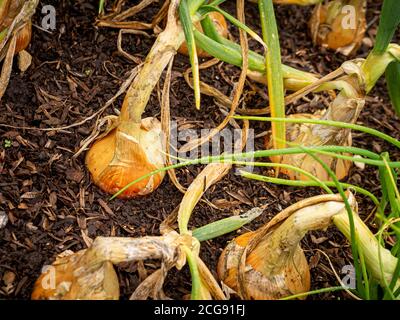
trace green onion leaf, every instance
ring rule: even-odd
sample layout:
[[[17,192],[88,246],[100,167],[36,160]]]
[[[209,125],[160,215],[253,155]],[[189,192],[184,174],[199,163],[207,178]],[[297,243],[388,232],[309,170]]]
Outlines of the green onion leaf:
[[[192,235],[200,241],[200,242],[210,240],[234,231],[249,223],[262,214],[263,210],[259,208],[254,208],[243,214],[222,219],[193,230]]]
[[[384,53],[388,47],[400,22],[400,9],[399,0],[384,0],[382,8],[376,41],[373,49],[373,53],[378,55]]]
[[[200,103],[201,105],[200,96],[200,85],[199,66],[197,52],[196,47],[193,30],[194,28],[187,0],[182,0],[179,6],[179,13],[180,19],[184,32],[189,55],[190,61],[192,67],[193,81],[193,85],[195,97],[195,104],[197,109],[200,109]]]
[[[272,0],[259,0],[259,7],[262,30],[264,42],[267,44],[267,50],[265,58],[265,65],[266,63],[268,89],[271,113],[272,117],[276,117],[285,118],[285,112],[284,89],[279,38],[273,4]],[[273,146],[277,149],[286,147],[286,134],[285,123],[272,123],[272,134]]]
[[[400,62],[393,62],[387,67],[386,72],[386,80],[389,94],[393,106],[397,115],[400,116]]]

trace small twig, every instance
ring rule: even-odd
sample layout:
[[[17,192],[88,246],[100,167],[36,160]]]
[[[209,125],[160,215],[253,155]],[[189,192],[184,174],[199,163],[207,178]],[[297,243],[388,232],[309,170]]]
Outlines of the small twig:
[[[142,63],[141,59],[138,58],[134,56],[123,50],[122,45],[122,41],[123,35],[124,33],[131,34],[142,35],[146,37],[150,37],[146,32],[138,30],[126,29],[128,30],[122,29],[119,32],[117,43],[118,52],[123,56],[129,60],[133,61],[136,64],[140,64]]]
[[[165,135],[166,157],[166,165],[169,166],[172,164],[170,154],[170,130],[171,132],[170,125],[170,89],[172,68],[174,60],[174,57],[172,57],[168,67],[165,79],[162,93],[161,104],[161,119],[162,131]],[[186,188],[182,186],[177,178],[174,168],[170,170],[168,170],[168,174],[171,180],[176,187],[180,192],[184,193],[186,192]]]
[[[345,286],[340,278],[333,265],[328,255],[323,251],[319,249],[314,249],[317,251],[323,254],[328,261],[330,265],[331,269],[335,276],[337,280],[343,288],[345,288]],[[357,296],[353,294],[350,290],[346,289],[343,289],[352,297],[357,300],[362,300]]]

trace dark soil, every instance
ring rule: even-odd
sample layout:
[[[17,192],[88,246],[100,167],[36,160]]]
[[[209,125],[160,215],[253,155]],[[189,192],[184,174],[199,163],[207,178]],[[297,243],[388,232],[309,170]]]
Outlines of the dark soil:
[[[149,196],[129,201],[106,201],[109,197],[92,184],[84,163],[84,154],[75,160],[71,157],[79,148],[80,142],[91,133],[95,120],[61,131],[39,131],[20,127],[48,128],[64,126],[78,122],[93,114],[115,94],[135,65],[117,53],[117,30],[105,28],[99,29],[94,26],[98,1],[64,1],[47,0],[57,8],[57,30],[50,34],[34,26],[32,42],[28,50],[33,55],[33,64],[25,74],[20,74],[15,66],[7,91],[0,104],[0,211],[5,211],[9,219],[7,226],[0,230],[0,298],[13,299],[29,299],[33,284],[39,275],[43,265],[51,263],[56,255],[66,250],[77,251],[86,247],[85,239],[100,236],[140,237],[146,235],[159,235],[159,223],[178,206],[182,197],[167,177],[157,190]],[[259,227],[282,209],[301,199],[322,193],[318,188],[291,188],[246,180],[232,173],[206,193],[205,198],[215,206],[200,201],[193,214],[191,226],[200,226],[215,220],[244,212],[255,206],[269,205],[265,213],[249,225],[237,232],[202,244],[201,256],[211,269],[215,270],[218,257],[227,242],[239,234]],[[346,58],[331,51],[314,48],[308,33],[307,22],[312,9],[293,6],[277,6],[277,11],[284,62],[301,69],[323,74],[334,71]],[[352,263],[351,252],[347,240],[332,228],[325,232],[312,232],[302,242],[311,266],[313,289],[335,286],[337,282],[326,258],[316,250],[320,249],[328,254],[336,270],[340,271],[343,266]],[[214,127],[224,118],[212,98],[204,97],[201,111],[196,111],[192,91],[181,76],[188,66],[188,58],[178,55],[174,65],[171,100],[171,111],[174,120],[193,122],[195,128]],[[382,80],[370,95],[359,122],[400,139],[400,125],[389,102],[385,84]],[[202,79],[228,94],[232,92],[232,83],[238,79],[239,69],[222,64],[201,72]],[[179,272],[171,272],[165,287],[166,295],[179,300],[190,291],[190,276],[187,268]],[[362,186],[380,197],[380,188],[377,171],[369,166],[363,170],[353,167],[347,181]],[[154,40],[154,36],[125,35],[123,48],[140,59],[145,57]],[[393,159],[400,159],[399,152],[388,144],[365,134],[354,133],[354,145],[378,152],[389,151]],[[122,299],[128,298],[138,284],[138,274],[126,268],[118,268]],[[289,113],[309,112],[323,107],[326,100],[310,96],[287,108]],[[367,37],[373,38],[376,33],[379,4],[369,2],[368,15],[369,27]],[[187,187],[201,168],[197,166],[178,170],[179,180]],[[261,108],[267,103],[259,94],[247,94],[244,102],[250,107]],[[258,31],[258,14],[256,7],[248,4],[246,15],[248,24]],[[350,299],[345,292],[332,292],[310,297],[309,299]],[[368,216],[374,205],[364,196],[358,196],[361,215]],[[145,114],[159,116],[159,102],[155,90]],[[159,6],[144,10],[136,19],[151,20]],[[6,271],[11,271],[16,279],[8,286],[2,280]],[[253,123],[257,134],[267,130],[269,125]],[[39,26],[42,17],[40,4],[33,22]],[[119,109],[121,98],[104,114],[114,114],[113,108]],[[365,57],[370,48],[365,45],[359,51],[359,57]],[[229,0],[225,7],[234,13],[234,2]],[[256,146],[262,148],[263,138],[257,140]],[[232,34],[237,37],[237,32],[231,28]],[[155,265],[147,265],[151,271]]]

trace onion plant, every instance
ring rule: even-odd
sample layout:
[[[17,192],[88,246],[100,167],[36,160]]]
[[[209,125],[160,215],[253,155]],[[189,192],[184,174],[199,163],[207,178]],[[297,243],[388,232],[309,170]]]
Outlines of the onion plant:
[[[400,12],[393,11],[394,18],[390,19],[385,8],[382,15],[375,46],[365,60],[359,59],[345,62],[339,70],[339,74],[344,73],[344,76],[335,77],[323,83],[317,90],[333,89],[341,91],[325,112],[312,115],[303,114],[291,115],[290,118],[304,118],[346,122],[352,124],[356,122],[365,103],[365,97],[370,92],[390,64],[400,61],[400,47],[396,44],[389,44],[400,17]],[[314,125],[309,125],[300,122],[295,126],[288,126],[287,135],[287,140],[295,145],[315,146],[320,145],[351,145],[351,131],[343,128]],[[310,156],[305,154],[301,155],[286,156],[281,159],[282,163],[291,164],[302,168],[323,180],[328,180],[327,171]],[[332,168],[339,180],[343,178],[348,174],[350,163],[346,161],[337,161],[332,158],[323,156],[324,162]],[[296,173],[287,172],[291,179],[306,178]],[[391,0],[386,0],[385,5],[389,6]],[[267,141],[266,145],[271,144]]]
[[[310,288],[310,272],[308,264],[300,245],[300,241],[308,231],[327,228],[335,216],[339,216],[346,212],[345,207],[340,195],[327,195],[302,200],[279,213],[268,223],[256,231],[243,234],[229,243],[220,257],[218,265],[218,276],[226,285],[239,294],[241,298],[246,299],[265,300],[278,299],[292,295],[307,292]],[[356,203],[353,195],[349,193],[349,201],[354,211],[356,207]]]
[[[112,117],[110,124],[106,131],[93,145],[88,152],[86,158],[86,163],[95,184],[108,193],[118,193],[121,198],[131,198],[148,194],[157,188],[163,180],[164,175],[161,170],[159,175],[154,176],[136,185],[132,185],[122,193],[118,192],[128,183],[156,169],[164,166],[164,157],[160,125],[157,119],[153,118],[142,119],[142,115],[147,105],[151,93],[158,82],[163,71],[186,39],[186,43],[193,68],[193,75],[196,106],[200,108],[200,95],[197,47],[212,55],[242,67],[242,51],[240,46],[224,38],[217,30],[209,15],[213,12],[217,12],[225,17],[225,19],[242,29],[265,46],[263,40],[237,19],[217,7],[222,1],[214,1],[208,4],[203,0],[189,1],[185,0],[181,1],[174,0],[170,4],[166,28],[158,37],[126,94],[119,117]],[[311,74],[282,65],[282,72],[285,85],[293,89],[301,88],[315,81],[316,77]],[[260,76],[266,81],[268,64],[276,68],[274,63],[266,63],[263,56],[250,51],[249,56],[249,69],[254,71],[256,76]],[[280,110],[276,115],[280,116],[284,114],[281,94],[275,108]],[[203,33],[197,30],[195,26],[198,21],[202,22]],[[273,89],[275,93],[281,92],[281,86],[279,90]],[[285,130],[276,130],[282,134]],[[176,21],[179,13],[180,22]],[[275,126],[282,128],[282,123]],[[218,39],[211,38],[210,33]],[[277,54],[280,50],[272,50]]]
[[[299,245],[300,241],[307,231],[319,229],[324,229],[332,223],[349,239],[351,239],[351,224],[341,195],[325,195],[302,200],[278,214],[267,224],[256,231],[244,234],[237,238],[229,244],[221,255],[218,266],[218,273],[221,280],[244,298],[259,299],[278,299],[301,293],[306,293],[300,297],[305,298],[310,288],[310,277],[308,264]],[[348,201],[351,207],[358,247],[370,276],[368,282],[376,281],[384,289],[389,283],[393,286],[389,289],[394,298],[400,297],[396,292],[400,287],[400,280],[396,274],[399,261],[389,250],[383,247],[357,214],[357,203],[353,195],[348,191]]]
[[[388,45],[395,29],[385,27],[386,22],[390,20],[385,13],[389,10],[384,8],[381,20],[381,30],[378,34],[376,47],[380,46],[381,38],[386,38],[385,46],[381,50],[379,56],[375,48],[365,60],[358,59],[344,63],[342,67],[338,70],[320,80],[308,79],[306,75],[297,73],[299,78],[282,64],[282,69],[285,86],[299,89],[299,91],[291,96],[287,97],[286,101],[292,101],[311,91],[336,90],[340,93],[326,111],[312,115],[302,114],[288,116],[294,118],[317,119],[352,123],[356,122],[365,103],[365,97],[389,66],[388,72],[390,79],[394,79],[391,83],[397,79],[393,71],[392,63],[396,63],[399,58],[399,48],[396,44]],[[325,126],[311,125],[289,125],[284,136],[284,126],[277,123],[272,123],[272,134],[266,142],[266,148],[285,146],[285,138],[291,143],[302,145],[351,145],[351,132],[342,128],[330,128]],[[219,59],[240,66],[241,61],[240,48],[239,46],[217,35],[211,23],[204,19],[204,24],[205,35],[195,31],[194,35],[197,45]],[[308,156],[304,155],[290,155],[283,157],[280,161],[303,168],[319,176],[323,179],[327,178],[326,171]],[[249,67],[251,71],[259,73],[252,78],[262,79],[268,84],[268,73],[266,68],[262,68],[263,60],[268,65],[269,58],[265,59],[250,51],[249,56]],[[325,157],[325,162],[332,167],[339,179],[345,178],[351,165],[348,161],[335,161],[329,157]],[[281,102],[277,104],[274,100],[282,89],[269,88],[271,104],[270,108],[273,116],[279,114],[284,117],[284,109]],[[272,10],[266,13],[261,7],[262,23],[273,21]],[[211,4],[198,9],[210,11],[215,10],[222,12]],[[395,82],[391,86],[392,97],[397,94]],[[274,28],[263,28],[264,40],[267,35],[266,29],[273,33]],[[278,86],[280,77],[269,78]],[[269,50],[269,55],[274,54],[278,58],[277,50]],[[364,7],[364,3],[359,2],[353,4]],[[392,16],[396,17],[396,10],[392,10]],[[270,65],[278,66],[276,58],[274,63]],[[265,19],[267,13],[271,19]],[[238,27],[245,28],[239,24],[235,22]],[[291,178],[298,178],[295,173]],[[392,21],[398,21],[394,17]],[[267,74],[266,78],[261,75]],[[224,1],[217,1],[218,4]]]
[[[165,29],[158,37],[136,77],[129,88],[124,100],[119,117],[113,121],[111,126],[107,130],[107,134],[96,141],[87,154],[86,163],[95,184],[108,193],[115,193],[129,182],[164,165],[163,141],[160,122],[154,118],[141,119],[152,92],[169,62],[184,41],[184,34],[181,26],[177,23],[176,14],[179,1],[175,0],[170,3],[167,25]],[[126,198],[130,198],[148,194],[157,188],[163,180],[164,174],[160,174],[132,187],[119,196]],[[193,16],[203,1],[192,1],[188,9],[189,18]]]

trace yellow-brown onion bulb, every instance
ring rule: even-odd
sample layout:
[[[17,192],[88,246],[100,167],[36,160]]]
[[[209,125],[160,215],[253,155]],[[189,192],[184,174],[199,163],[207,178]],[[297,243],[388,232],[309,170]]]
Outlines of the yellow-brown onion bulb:
[[[309,24],[314,44],[329,48],[337,51],[345,55],[353,55],[360,47],[366,31],[366,0],[335,0],[316,5],[311,18]]]
[[[294,252],[292,259],[288,260],[287,264],[278,274],[271,276],[265,276],[262,269],[265,263],[265,252],[262,253],[263,243],[258,248],[249,254],[246,260],[246,272],[243,284],[247,291],[249,299],[256,300],[275,300],[290,295],[309,291],[310,287],[310,274],[308,264],[302,249],[298,246]],[[237,261],[245,249],[248,243],[257,233],[249,232],[238,237],[228,244],[221,255],[218,262],[217,271],[220,280],[226,285],[237,292],[239,289]]]
[[[338,128],[333,128],[336,130],[330,131],[328,126],[324,126],[316,127],[315,125],[299,124],[290,124],[287,125],[287,141],[294,143],[294,145],[313,146],[335,145],[348,146],[352,146],[352,138],[350,130],[338,130]],[[323,166],[312,157],[304,152],[297,154],[289,154],[278,157],[271,157],[271,161],[291,165],[302,169],[316,177],[322,181],[330,181],[331,178]],[[351,161],[345,160],[322,154],[317,154],[318,158],[322,160],[335,174],[339,180],[343,179],[347,176],[352,164]],[[292,180],[310,180],[310,178],[301,173],[284,168],[280,168],[280,171],[288,176]],[[299,114],[289,115],[288,118],[311,119],[319,120],[321,117],[319,113],[315,114]],[[270,149],[272,146],[268,136],[266,139],[266,147]],[[330,139],[323,141],[329,133]]]
[[[1,3],[0,10],[0,30],[3,32],[9,28],[12,24],[15,18],[20,12],[24,4],[23,0],[6,0]],[[15,53],[18,53],[26,48],[29,44],[31,40],[32,30],[32,24],[30,19],[23,26],[19,28],[18,32],[16,34],[17,39]]]
[[[58,256],[53,264],[45,267],[35,283],[31,298],[36,300],[119,300],[119,281],[113,266],[123,263],[133,263],[149,259],[160,260],[169,263],[169,268],[175,267],[182,268],[185,262],[184,254],[179,248],[183,240],[177,232],[172,231],[162,236],[134,238],[126,237],[97,237],[89,248],[74,253],[70,251],[65,252]]]
[[[286,127],[286,139],[288,143],[288,147],[302,146],[306,147],[339,146],[345,147],[352,146],[352,135],[350,129],[319,124],[297,123],[288,123]],[[348,97],[344,91],[340,92],[327,110],[317,112],[313,114],[299,114],[289,115],[288,118],[307,119],[338,121],[353,124],[357,121],[361,111],[365,104],[365,96],[359,88],[357,80],[352,77],[345,77],[345,82],[353,88],[353,97]],[[328,181],[332,180],[329,174],[321,164],[309,154],[304,152],[296,154],[288,154],[277,157],[271,157],[271,161],[291,165],[297,167],[306,171],[322,181]],[[339,180],[346,177],[351,167],[352,162],[328,155],[318,153],[314,154],[327,165],[335,174]],[[310,180],[310,178],[299,172],[282,168],[282,172],[288,175],[291,180]],[[265,147],[268,149],[272,148],[272,140],[270,136],[266,136]]]
[[[325,229],[331,224],[333,218],[346,211],[344,202],[340,195],[323,195],[302,200],[285,209],[277,215],[268,223],[256,231],[246,233],[236,238],[227,245],[219,259],[217,269],[218,277],[224,284],[237,293],[243,299],[268,300],[274,300],[310,291],[310,273],[308,263],[299,243],[308,231]],[[352,209],[356,210],[357,204],[353,195],[347,191],[349,203]],[[239,275],[239,270],[242,270],[243,274]]]
[[[155,118],[144,118],[141,123],[140,128],[134,128],[135,124],[127,122],[121,124],[104,138],[95,142],[88,152],[86,158],[86,165],[91,174],[94,183],[104,191],[110,194],[114,194],[130,183],[143,176],[163,167],[165,162],[162,131],[160,122]],[[162,182],[165,172],[160,172],[138,182],[131,186],[118,197],[122,198],[132,198],[149,194],[157,188]]]
[[[83,250],[67,256],[58,257],[54,263],[43,270],[44,271],[36,281],[31,296],[32,300],[104,300],[118,300],[120,292],[119,289],[119,281],[113,265],[110,261],[104,261],[93,265],[89,268],[85,255],[88,250]]]

